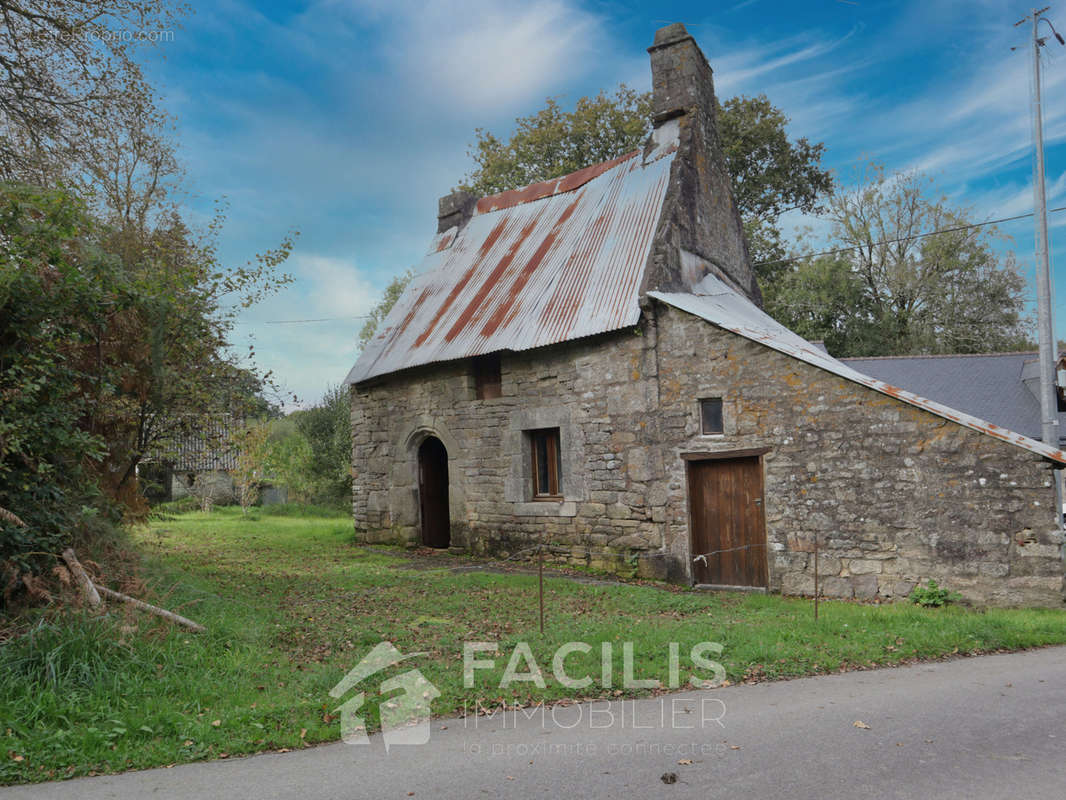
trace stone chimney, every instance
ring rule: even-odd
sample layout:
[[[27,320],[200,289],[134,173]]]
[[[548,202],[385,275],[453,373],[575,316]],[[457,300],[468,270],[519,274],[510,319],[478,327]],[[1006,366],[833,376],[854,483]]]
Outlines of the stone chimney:
[[[654,142],[677,136],[678,149],[671,167],[671,176],[642,293],[651,290],[697,292],[699,281],[710,273],[762,306],[762,297],[752,268],[740,218],[734,200],[716,125],[717,104],[714,91],[712,71],[708,61],[683,24],[675,23],[657,31],[649,51],[652,69]]]
[[[473,193],[458,189],[439,199],[438,224],[438,233],[442,233],[451,228],[464,226],[471,218],[478,199]]]
[[[715,100],[712,71],[706,59],[693,38],[681,23],[675,23],[656,32],[654,43],[648,50],[650,55],[653,80],[653,122],[657,126],[672,118],[701,109],[708,109],[713,116],[715,109]]]

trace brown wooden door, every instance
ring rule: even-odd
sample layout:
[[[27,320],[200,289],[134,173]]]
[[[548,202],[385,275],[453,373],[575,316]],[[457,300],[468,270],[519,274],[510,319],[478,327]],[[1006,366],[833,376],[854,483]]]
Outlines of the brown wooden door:
[[[450,521],[448,497],[448,475],[447,452],[442,442],[434,437],[429,437],[419,446],[418,459],[419,493],[421,525],[421,539],[423,545],[436,548],[447,548],[450,543]]]
[[[758,457],[741,458],[688,461],[688,485],[690,508],[692,557],[707,553],[706,560],[700,559],[693,562],[693,573],[696,584],[767,587],[767,559],[763,496],[762,466]]]

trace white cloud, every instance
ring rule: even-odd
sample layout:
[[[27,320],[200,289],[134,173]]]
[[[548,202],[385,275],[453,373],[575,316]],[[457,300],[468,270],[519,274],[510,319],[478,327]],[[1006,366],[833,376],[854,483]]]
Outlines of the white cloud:
[[[234,336],[235,351],[242,352],[254,341],[257,348],[257,361],[263,369],[271,370],[289,392],[295,392],[303,403],[317,401],[328,384],[340,382],[357,357],[356,339],[365,315],[380,299],[383,288],[367,278],[352,261],[310,253],[296,253],[284,268],[298,276],[298,282],[243,314]]]
[[[571,82],[591,66],[600,39],[600,18],[575,4],[561,0],[515,0],[430,3],[402,2],[366,2],[356,4],[355,9],[381,26],[383,38],[379,45],[392,74],[402,77],[408,91],[419,98],[433,98],[437,104],[453,106],[454,112],[480,112],[499,105],[514,106],[558,87],[561,82]],[[412,98],[399,95],[395,102],[408,102]]]

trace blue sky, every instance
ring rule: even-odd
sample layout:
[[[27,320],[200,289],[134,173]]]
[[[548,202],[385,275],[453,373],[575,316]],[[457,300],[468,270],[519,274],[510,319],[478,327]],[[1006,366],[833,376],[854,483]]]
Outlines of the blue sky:
[[[657,28],[674,21],[685,22],[713,66],[719,97],[764,93],[791,118],[790,133],[826,143],[825,162],[846,186],[860,157],[875,157],[892,170],[920,167],[935,178],[952,199],[984,220],[1032,211],[1028,30],[1012,25],[1029,11],[1021,3],[938,0],[914,2],[740,0],[706,3],[581,2],[577,0],[480,0],[431,3],[385,0],[280,3],[202,2],[147,67],[176,118],[189,181],[190,218],[205,222],[216,199],[227,198],[230,213],[219,251],[230,262],[244,262],[294,228],[302,233],[286,269],[296,277],[292,287],[243,314],[233,343],[241,350],[254,339],[259,362],[305,402],[317,401],[328,384],[340,382],[356,357],[357,318],[302,324],[270,324],[275,320],[353,317],[370,309],[391,277],[418,262],[436,228],[436,202],[471,169],[467,151],[477,126],[507,135],[515,117],[539,109],[548,95],[567,102],[622,82],[639,89],[651,88],[646,50]],[[1066,205],[1066,51],[1051,40],[1043,58],[1049,204]],[[1032,221],[1002,226],[1026,273],[1032,276]],[[1065,213],[1051,215],[1053,253],[1066,264]],[[1066,295],[1055,308],[1059,336],[1066,332]],[[1047,14],[1066,34],[1066,3]]]

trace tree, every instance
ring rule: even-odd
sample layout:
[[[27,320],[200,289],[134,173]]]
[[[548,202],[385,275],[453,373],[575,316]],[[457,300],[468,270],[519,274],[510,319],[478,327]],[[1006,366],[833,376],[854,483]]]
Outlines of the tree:
[[[162,118],[137,60],[138,51],[172,38],[175,23],[190,7],[157,0],[4,0],[0,5],[0,157],[0,178],[45,186],[78,181],[95,170],[99,151],[121,130],[129,127],[124,119],[133,116],[157,122]],[[153,123],[133,125],[144,133],[159,127]]]
[[[234,482],[234,491],[243,514],[247,515],[248,510],[258,499],[260,485],[265,479],[268,468],[270,454],[267,443],[270,433],[270,422],[261,420],[248,426],[234,437],[234,445],[237,449],[236,465],[231,474]]]
[[[515,131],[506,143],[481,127],[475,130],[477,140],[469,154],[478,166],[466,179],[463,188],[480,195],[491,194],[564,175],[590,165],[608,160],[641,147],[650,132],[651,98],[650,93],[639,93],[621,84],[611,97],[601,90],[595,97],[581,97],[571,112],[564,111],[555,98],[547,98],[545,108],[529,116],[517,118]]]
[[[992,226],[973,227],[971,212],[950,205],[931,179],[916,171],[887,176],[880,164],[866,164],[854,189],[836,191],[827,202],[827,215],[832,223],[834,249],[847,248],[836,256],[801,260],[788,270],[767,295],[767,311],[808,338],[825,338],[833,355],[868,355],[995,352],[1025,347],[1030,325],[1024,314],[1024,280],[1011,253],[999,260],[992,246],[999,233]],[[918,236],[934,231],[944,231],[932,236]]]
[[[786,268],[764,293],[764,301],[769,314],[806,339],[824,342],[828,351],[838,357],[867,354],[878,348],[878,334],[873,313],[861,280],[848,259],[837,256],[825,256],[804,261],[793,269]]]
[[[303,435],[309,444],[310,456],[307,462],[309,491],[312,501],[335,505],[347,504],[351,497],[351,457],[352,451],[350,395],[346,386],[337,385],[329,387],[318,405],[291,415],[299,432]]]
[[[789,119],[763,95],[755,97],[740,96],[729,99],[717,109],[717,125],[736,203],[743,220],[756,273],[763,283],[772,281],[780,271],[785,252],[777,225],[781,215],[791,210],[818,211],[820,198],[832,188],[832,175],[820,165],[824,144],[812,144],[806,139],[789,140],[786,129]],[[621,84],[612,97],[601,91],[597,96],[579,98],[573,111],[565,112],[554,98],[548,98],[544,109],[516,120],[515,130],[506,142],[484,129],[475,130],[476,142],[469,153],[476,165],[460,187],[478,194],[489,194],[564,175],[577,169],[622,155],[642,146],[650,131],[651,94],[636,92]]]
[[[415,275],[414,269],[409,269],[405,272],[393,278],[386,288],[381,299],[370,311],[365,322],[360,331],[358,341],[360,349],[365,348],[375,334],[380,323],[387,315]]]
[[[781,110],[773,106],[765,95],[754,97],[734,96],[721,105],[717,119],[719,133],[735,200],[742,216],[750,253],[757,276],[764,287],[773,282],[780,273],[784,249],[778,224],[780,217],[788,211],[816,212],[822,209],[818,201],[833,189],[832,174],[820,166],[825,147],[822,143],[812,144],[804,137],[791,142],[785,130],[789,120]]]
[[[149,453],[164,457],[174,442],[206,421],[224,415],[240,419],[262,410],[262,400],[258,395],[269,375],[260,375],[254,367],[241,366],[229,347],[229,338],[238,312],[288,284],[292,277],[278,270],[293,248],[295,233],[284,237],[279,246],[265,250],[245,265],[231,266],[221,263],[217,255],[217,235],[224,219],[218,214],[207,232],[199,236],[188,230],[180,218],[169,214],[164,224],[143,233],[127,228],[113,233],[105,243],[122,254],[122,259],[137,288],[139,301],[122,315],[115,315],[103,329],[98,343],[101,361],[121,365],[122,381],[96,408],[94,422],[109,440],[108,471],[112,493],[119,495],[127,488],[138,464]]]
[[[177,223],[152,233],[150,250],[121,250],[115,231],[94,218],[84,202],[63,191],[0,183],[0,506],[20,516],[26,527],[0,522],[0,561],[23,559],[25,553],[57,552],[59,543],[69,543],[90,517],[111,509],[105,497],[135,506],[139,498],[132,477],[139,461],[150,452],[165,457],[167,445],[208,418],[226,413],[240,417],[263,404],[253,393],[262,377],[235,362],[227,340],[236,309],[285,283],[275,269],[287,254],[289,244],[263,255],[253,264],[232,268],[218,262],[211,244],[197,240]]]
[[[312,486],[310,466],[312,456],[310,443],[298,429],[293,415],[271,420],[269,435],[265,444],[267,456],[265,468],[270,475],[286,487],[290,501],[305,501],[310,499]]]

